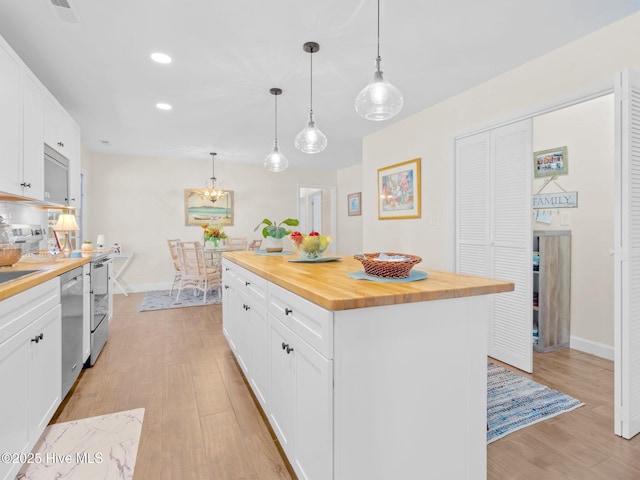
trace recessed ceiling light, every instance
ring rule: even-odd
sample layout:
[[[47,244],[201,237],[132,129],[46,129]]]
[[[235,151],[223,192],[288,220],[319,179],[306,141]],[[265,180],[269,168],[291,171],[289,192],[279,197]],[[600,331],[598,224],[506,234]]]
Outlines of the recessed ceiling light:
[[[157,103],[156,106],[158,109],[163,110],[171,110],[172,108],[172,106],[168,104],[164,103]]]
[[[156,62],[159,63],[163,64],[167,64],[172,62],[172,58],[169,56],[163,53],[157,52],[151,54],[151,59]]]

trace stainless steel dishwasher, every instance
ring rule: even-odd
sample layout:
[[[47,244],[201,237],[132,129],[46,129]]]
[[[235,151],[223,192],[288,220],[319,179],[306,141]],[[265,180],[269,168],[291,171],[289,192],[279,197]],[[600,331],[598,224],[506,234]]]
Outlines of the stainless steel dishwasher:
[[[65,398],[78,376],[83,366],[83,294],[83,268],[79,267],[60,275],[61,293],[62,323],[62,384],[61,399]]]

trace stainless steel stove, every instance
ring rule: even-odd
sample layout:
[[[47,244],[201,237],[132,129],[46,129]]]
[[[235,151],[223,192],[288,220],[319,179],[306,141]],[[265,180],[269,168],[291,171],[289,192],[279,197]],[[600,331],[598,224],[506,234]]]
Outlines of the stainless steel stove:
[[[91,255],[90,270],[91,276],[90,303],[91,307],[90,334],[90,352],[89,365],[93,367],[109,336],[109,320],[111,315],[112,301],[112,261],[108,252],[98,252]]]

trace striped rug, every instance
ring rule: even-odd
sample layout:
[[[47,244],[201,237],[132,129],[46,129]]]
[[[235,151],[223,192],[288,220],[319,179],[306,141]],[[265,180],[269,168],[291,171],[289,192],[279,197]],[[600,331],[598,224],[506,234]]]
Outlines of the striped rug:
[[[490,443],[508,434],[533,424],[575,409],[583,405],[579,400],[535,382],[492,363],[488,363],[487,406],[487,420],[488,424],[487,443]]]

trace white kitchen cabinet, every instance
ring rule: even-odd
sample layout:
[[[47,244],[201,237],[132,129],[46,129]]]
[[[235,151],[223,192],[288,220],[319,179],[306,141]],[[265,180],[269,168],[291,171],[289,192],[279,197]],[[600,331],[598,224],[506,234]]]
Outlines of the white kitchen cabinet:
[[[0,451],[18,454],[30,451],[53,415],[61,400],[61,315],[59,278],[55,278],[0,302],[0,381],[6,394],[0,396]],[[0,480],[14,478],[21,465],[17,463],[0,463]]]
[[[235,355],[238,362],[261,405],[265,407],[268,402],[269,392],[268,348],[268,325],[266,304],[267,282],[263,279],[239,267],[232,267],[223,261],[224,278],[223,283],[223,330]]]
[[[13,50],[0,38],[0,167],[0,191],[18,195],[23,194],[20,185],[22,176],[21,165],[22,154],[21,141],[22,130],[21,125],[20,62]]]
[[[333,378],[332,361],[314,348],[330,353],[332,349],[332,313],[309,302],[230,262],[223,260],[223,329],[233,352],[255,395],[258,399],[292,465],[301,479],[324,479],[333,477]]]
[[[296,472],[301,479],[332,479],[333,471],[333,378],[332,361],[324,357],[295,334],[274,317],[270,315],[270,342],[271,398],[269,419],[283,448],[287,454]]]
[[[43,160],[44,156],[43,137],[43,91],[40,83],[25,66],[22,70],[22,86],[23,132],[21,178],[20,184],[22,196],[44,201],[44,165]]]

